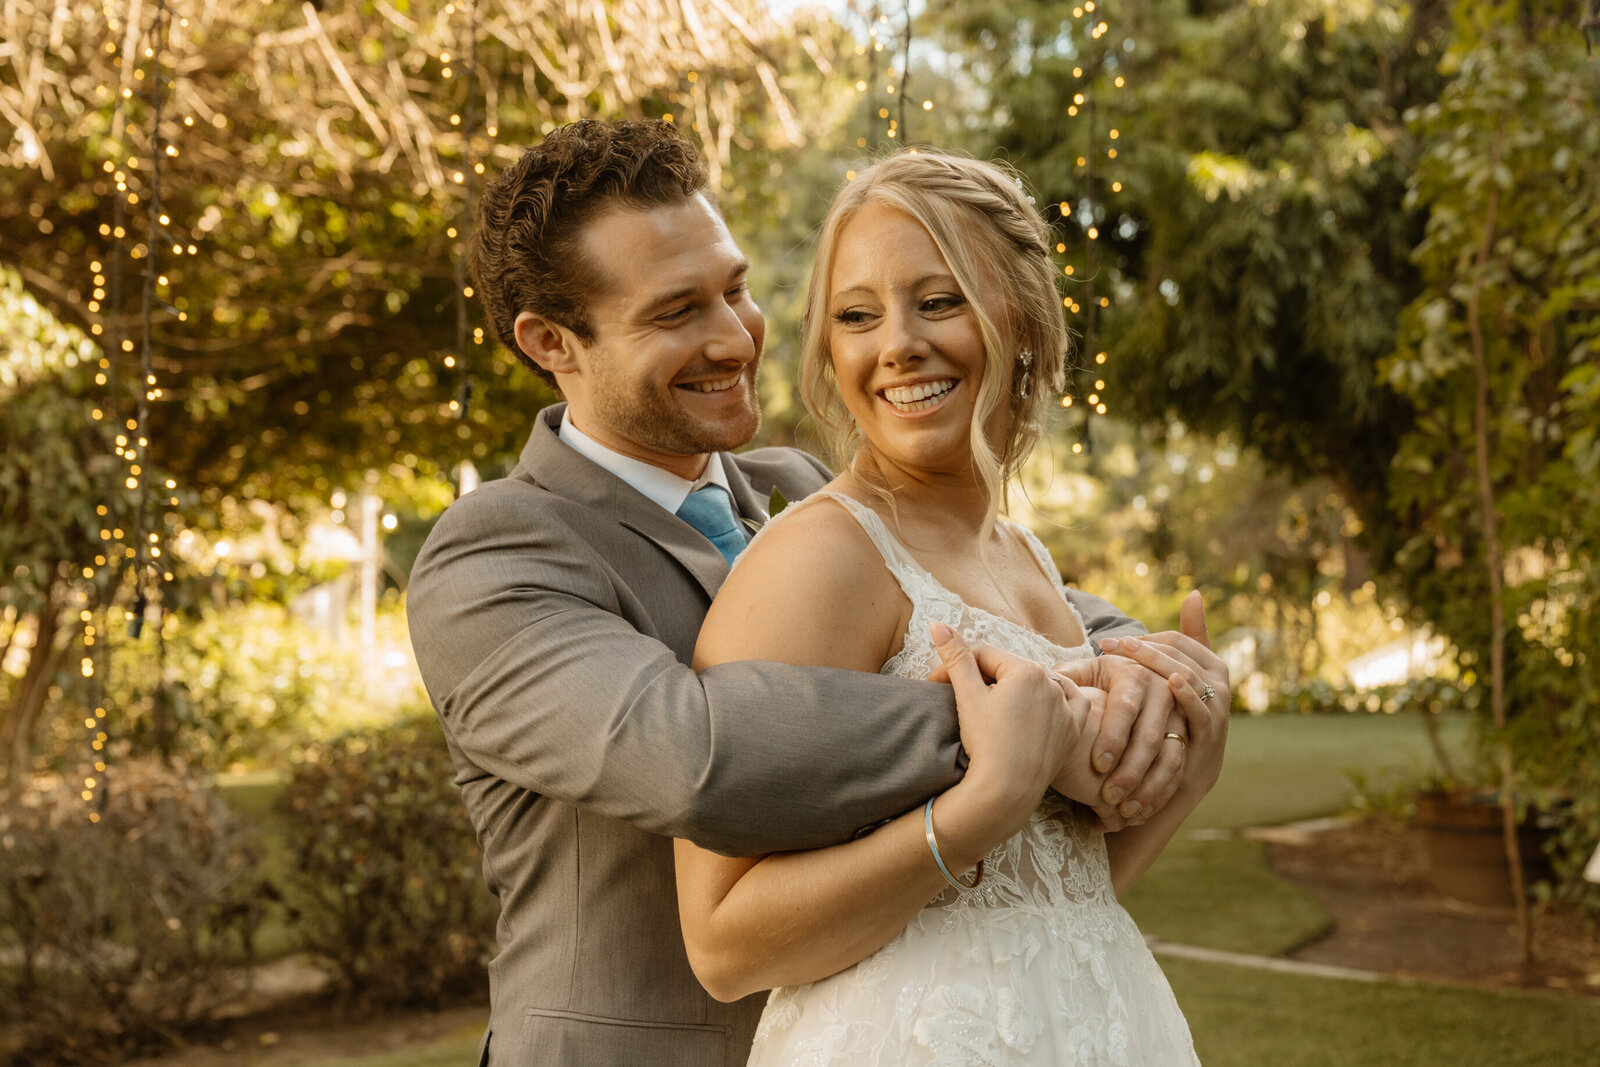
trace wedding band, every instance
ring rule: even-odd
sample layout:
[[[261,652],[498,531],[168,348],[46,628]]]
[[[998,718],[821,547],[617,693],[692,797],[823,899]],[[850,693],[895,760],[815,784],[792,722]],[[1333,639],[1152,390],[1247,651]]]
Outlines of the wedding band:
[[[1175,732],[1169,732],[1164,735],[1164,739],[1168,739],[1178,741],[1185,749],[1188,744],[1188,740],[1182,734]]]
[[[1208,703],[1216,695],[1215,691],[1209,682],[1205,682],[1199,697],[1202,703]]]

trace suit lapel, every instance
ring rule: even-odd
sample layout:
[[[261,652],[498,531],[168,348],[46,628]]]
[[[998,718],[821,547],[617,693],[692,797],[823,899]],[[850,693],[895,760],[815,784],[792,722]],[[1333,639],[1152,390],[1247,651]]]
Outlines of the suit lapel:
[[[767,498],[752,484],[744,471],[737,462],[737,457],[730,453],[721,453],[723,469],[727,477],[736,509],[742,522],[753,531],[760,528],[770,517],[767,512]]]
[[[524,477],[565,498],[592,508],[602,520],[614,522],[648,540],[677,561],[712,598],[727,576],[729,568],[719,551],[702,535],[619,478],[559,441],[558,431],[565,404],[556,404],[542,410],[536,417],[534,429],[512,477]],[[734,492],[740,511],[746,512],[744,500],[755,496],[741,472],[737,479],[745,494]],[[726,455],[724,468],[733,482],[736,468]]]

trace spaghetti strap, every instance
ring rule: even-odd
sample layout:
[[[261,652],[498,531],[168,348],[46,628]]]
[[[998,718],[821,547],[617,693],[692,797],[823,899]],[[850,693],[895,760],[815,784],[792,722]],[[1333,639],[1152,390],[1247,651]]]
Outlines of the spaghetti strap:
[[[825,497],[836,501],[853,517],[884,560],[886,566],[905,592],[915,601],[914,591],[924,579],[933,580],[931,575],[914,559],[906,548],[896,539],[880,516],[868,506],[846,495],[828,490],[819,490],[812,497]]]

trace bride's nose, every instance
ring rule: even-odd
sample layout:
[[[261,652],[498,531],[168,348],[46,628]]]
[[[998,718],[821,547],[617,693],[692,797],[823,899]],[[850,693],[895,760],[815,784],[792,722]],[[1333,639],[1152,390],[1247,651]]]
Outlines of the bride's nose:
[[[920,361],[931,354],[931,347],[919,328],[918,320],[914,316],[892,312],[885,316],[884,327],[880,335],[881,341],[879,359],[884,365],[899,366]]]

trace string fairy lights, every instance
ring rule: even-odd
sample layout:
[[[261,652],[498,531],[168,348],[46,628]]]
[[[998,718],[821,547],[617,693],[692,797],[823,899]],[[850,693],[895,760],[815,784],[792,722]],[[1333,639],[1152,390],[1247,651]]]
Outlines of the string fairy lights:
[[[110,251],[90,253],[89,331],[102,345],[94,382],[103,392],[90,417],[115,428],[112,449],[120,462],[107,492],[113,500],[98,505],[100,551],[83,567],[78,619],[83,647],[79,667],[86,689],[84,724],[91,758],[80,792],[97,823],[106,800],[104,777],[109,756],[107,638],[112,625],[125,624],[130,639],[139,640],[151,603],[158,603],[161,584],[175,580],[156,516],[178,501],[174,479],[157,480],[149,467],[152,405],[166,396],[156,373],[156,315],[165,312],[183,323],[189,316],[169,300],[184,257],[199,254],[196,244],[176,238],[163,198],[163,169],[181,157],[181,148],[169,134],[165,107],[171,86],[168,58],[175,20],[166,0],[129,0],[125,12],[109,0],[101,4],[108,36],[103,46],[118,84],[98,86],[98,96],[112,107],[107,158],[101,161],[102,193],[110,202],[111,218],[97,229]],[[141,280],[138,342],[125,331],[125,262],[136,264]],[[119,415],[118,363],[136,358],[138,370],[132,417]],[[156,739],[164,748],[167,725],[157,710]],[[129,609],[115,603],[124,583],[132,590]],[[165,655],[161,627],[157,627],[157,662]],[[148,130],[137,119],[141,104],[148,118]],[[193,116],[186,116],[182,128],[194,127]],[[175,25],[187,28],[189,19],[179,16]],[[97,608],[103,607],[103,624],[97,624]],[[146,29],[141,12],[152,12]],[[142,132],[144,147],[133,147]]]
[[[863,13],[866,23],[865,43],[856,44],[855,55],[866,60],[865,76],[856,79],[853,85],[855,92],[865,95],[865,110],[868,116],[866,134],[855,139],[856,148],[867,149],[882,143],[880,137],[892,143],[909,143],[908,109],[929,112],[936,106],[930,98],[913,103],[910,84],[913,37],[913,14],[908,0],[902,3],[898,27],[876,2]],[[891,49],[887,73],[879,72],[879,57]],[[876,103],[880,91],[884,102]]]
[[[1059,403],[1063,409],[1082,412],[1077,439],[1070,448],[1073,454],[1093,452],[1092,418],[1107,415],[1105,371],[1108,352],[1097,348],[1099,313],[1110,306],[1110,297],[1097,293],[1099,246],[1105,199],[1097,183],[1101,156],[1108,166],[1118,160],[1122,133],[1116,126],[1101,131],[1099,109],[1102,95],[1127,88],[1127,80],[1117,56],[1117,49],[1131,50],[1131,38],[1118,45],[1107,38],[1111,27],[1095,0],[1086,0],[1072,9],[1074,32],[1078,35],[1081,58],[1071,71],[1074,87],[1066,112],[1069,119],[1078,119],[1084,127],[1084,150],[1074,158],[1083,191],[1076,204],[1064,199],[1057,204],[1061,224],[1080,228],[1083,243],[1076,261],[1063,265],[1063,275],[1079,284],[1080,291],[1063,296],[1063,306],[1069,315],[1082,318],[1079,330],[1082,351],[1094,351],[1093,364],[1068,373],[1068,387]],[[1124,183],[1115,178],[1106,185],[1112,195],[1122,193]],[[1068,253],[1066,241],[1056,244],[1057,254]],[[1079,381],[1092,381],[1092,388],[1080,388]]]

